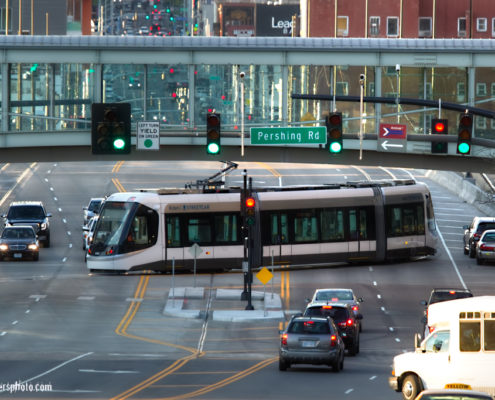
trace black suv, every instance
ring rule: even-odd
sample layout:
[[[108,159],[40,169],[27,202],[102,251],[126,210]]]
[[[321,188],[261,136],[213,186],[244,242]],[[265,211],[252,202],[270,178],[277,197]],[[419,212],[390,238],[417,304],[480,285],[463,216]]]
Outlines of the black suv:
[[[5,220],[5,226],[28,225],[32,226],[40,242],[42,242],[44,247],[50,247],[50,228],[49,219],[52,215],[46,212],[43,203],[39,201],[18,201],[10,204],[10,206],[7,214],[3,214],[2,216]]]
[[[324,301],[315,301],[308,305],[303,315],[306,317],[331,317],[335,323],[342,338],[349,355],[353,356],[359,353],[359,327],[362,314],[354,312],[350,304],[328,302]]]

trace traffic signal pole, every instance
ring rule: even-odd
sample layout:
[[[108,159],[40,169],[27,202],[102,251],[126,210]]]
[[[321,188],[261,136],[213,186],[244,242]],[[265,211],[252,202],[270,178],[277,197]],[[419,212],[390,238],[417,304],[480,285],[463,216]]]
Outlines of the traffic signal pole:
[[[247,294],[247,299],[248,303],[245,309],[248,310],[254,310],[252,303],[252,275],[253,253],[253,226],[249,223],[247,227],[248,233],[248,259]],[[251,196],[252,190],[252,179],[253,178],[249,177],[249,186],[248,191]]]

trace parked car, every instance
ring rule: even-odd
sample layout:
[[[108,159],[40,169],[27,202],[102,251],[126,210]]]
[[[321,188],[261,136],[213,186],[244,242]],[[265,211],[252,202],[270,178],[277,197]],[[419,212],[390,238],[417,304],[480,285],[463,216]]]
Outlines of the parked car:
[[[464,232],[464,236],[463,240],[464,244],[464,254],[469,254],[470,258],[474,258],[476,254],[476,244],[479,239],[484,231],[490,229],[495,229],[495,218],[491,217],[474,217],[470,225],[463,226]]]
[[[99,214],[104,198],[91,198],[88,204],[88,206],[83,207],[83,225],[87,225],[88,224],[90,219],[96,215]]]
[[[477,243],[476,248],[476,256],[477,264],[480,265],[487,261],[495,261],[495,230],[485,230]]]
[[[88,223],[87,225],[83,225],[82,227],[83,231],[83,250],[86,250],[89,246],[92,240],[92,238],[96,225],[97,221],[99,217],[97,214],[96,216],[92,217]]]
[[[342,303],[338,303],[323,301],[317,301],[309,304],[304,312],[303,316],[308,317],[330,317],[336,325],[344,343],[349,355],[353,356],[359,353],[360,342],[359,325],[362,316],[359,312],[357,315],[353,312],[351,305]]]
[[[493,398],[490,394],[478,391],[471,390],[467,389],[429,389],[421,392],[414,400],[493,400]]]
[[[326,365],[331,366],[334,372],[338,372],[343,369],[344,363],[344,343],[339,335],[338,330],[331,318],[315,318],[311,317],[293,316],[285,331],[280,332],[281,335],[279,353],[279,370],[284,371],[293,364],[301,364]]]
[[[473,297],[473,293],[469,289],[465,288],[434,288],[431,292],[428,300],[421,301],[421,304],[425,307],[424,311],[424,315],[422,321],[424,325],[424,338],[430,333],[430,328],[427,323],[428,319],[428,309],[430,305],[441,302],[446,301],[460,299],[464,298]]]
[[[0,261],[8,258],[13,259],[30,259],[37,262],[39,258],[39,243],[35,232],[32,226],[28,225],[24,226],[20,224],[15,226],[9,226],[5,227],[0,238]]]
[[[316,289],[313,295],[311,300],[307,299],[308,302],[326,301],[343,303],[351,305],[352,309],[356,315],[360,313],[360,305],[364,300],[360,297],[358,298],[354,293],[352,289],[346,288],[324,288],[322,289]],[[362,319],[359,324],[360,331],[362,331]]]
[[[10,204],[7,214],[3,214],[2,216],[5,220],[5,227],[21,225],[27,225],[32,226],[37,237],[44,247],[50,247],[50,226],[49,219],[52,215],[51,213],[47,213],[43,204],[41,201],[17,201]]]

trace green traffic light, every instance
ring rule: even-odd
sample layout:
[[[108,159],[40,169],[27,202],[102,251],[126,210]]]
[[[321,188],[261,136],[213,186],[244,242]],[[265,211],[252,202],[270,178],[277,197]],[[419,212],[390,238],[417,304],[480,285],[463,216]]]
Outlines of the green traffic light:
[[[216,143],[209,143],[207,147],[207,152],[210,154],[218,154],[220,150],[220,148],[218,144]]]
[[[470,145],[467,143],[459,143],[458,146],[458,152],[462,154],[466,154],[470,152]]]
[[[329,149],[331,153],[340,153],[342,149],[342,145],[338,142],[334,142],[330,143]]]
[[[125,147],[126,143],[122,138],[116,138],[115,140],[114,138],[113,145],[114,149],[119,150],[121,150]]]

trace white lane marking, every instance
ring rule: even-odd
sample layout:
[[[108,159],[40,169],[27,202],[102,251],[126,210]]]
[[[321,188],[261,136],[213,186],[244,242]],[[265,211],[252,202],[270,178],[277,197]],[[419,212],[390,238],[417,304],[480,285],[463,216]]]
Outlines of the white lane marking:
[[[65,225],[67,222],[66,218],[63,218],[62,220]]]
[[[377,298],[380,299],[383,297],[379,294],[377,294]]]
[[[12,325],[17,325],[18,324],[18,320],[16,320],[12,322]]]
[[[37,379],[43,376],[47,375],[56,370],[70,363],[78,360],[82,358],[93,354],[93,352],[90,352],[83,354],[66,361],[58,365],[53,368],[42,373],[34,377],[33,377],[21,382],[21,384],[24,384]],[[7,390],[0,390],[0,393],[2,393],[6,391]]]
[[[95,298],[95,296],[80,296],[76,299],[81,300],[94,300]]]
[[[54,197],[54,201],[58,201],[58,198],[56,197]]]
[[[58,208],[58,211],[61,212],[62,212],[62,208]]]
[[[377,282],[375,281],[373,281],[373,285],[376,286],[377,286]]]
[[[8,190],[5,194],[0,201],[0,206],[4,205],[3,204],[17,186],[26,176],[31,170],[31,168],[35,166],[36,164],[37,163],[32,163],[29,168],[25,169],[21,175],[17,178],[16,182],[11,189]]]
[[[36,301],[40,301],[38,300],[46,298],[46,295],[45,295],[33,294],[35,295],[30,295],[29,298],[37,299],[36,300]]]
[[[282,176],[279,176],[279,186],[282,187]]]
[[[389,327],[389,331],[393,332],[394,330],[394,328],[393,327]]]
[[[73,246],[71,242],[69,245],[69,248],[72,248]]]
[[[30,309],[27,309],[25,312],[25,314],[29,314],[30,313]]]
[[[53,186],[52,188],[51,186],[49,190],[53,192],[54,190]]]
[[[48,182],[48,179],[46,178],[43,179],[45,180],[43,181]]]
[[[368,379],[370,380],[371,380],[371,381],[376,379],[378,377],[376,376],[372,376]]]
[[[71,234],[71,231],[67,231],[67,233],[70,237]]]
[[[373,272],[373,267],[371,266],[369,266],[369,271],[372,272]]]
[[[460,281],[464,289],[468,289],[462,277],[455,261],[452,256],[448,247],[444,239],[442,234],[439,229],[437,223],[437,231],[440,239],[451,262]]]
[[[105,370],[85,369],[80,369],[77,371],[85,373],[101,373],[120,374],[130,374],[139,373],[139,371],[129,370]]]
[[[135,302],[140,302],[144,299],[140,298],[127,298],[126,301],[130,302],[137,301]]]
[[[380,307],[381,311],[385,312],[385,307]]]
[[[346,391],[345,392],[346,395],[351,393],[351,392],[355,390],[351,388],[352,389],[349,389]]]
[[[395,339],[396,342],[400,342],[400,339],[399,338],[395,338]]]
[[[62,263],[63,261],[64,263],[67,261],[67,257],[65,257],[62,259]]]
[[[4,331],[0,333],[0,336],[4,336],[8,333],[5,331]]]

